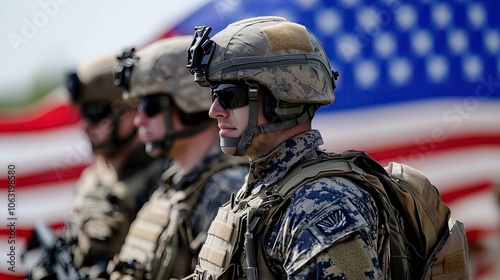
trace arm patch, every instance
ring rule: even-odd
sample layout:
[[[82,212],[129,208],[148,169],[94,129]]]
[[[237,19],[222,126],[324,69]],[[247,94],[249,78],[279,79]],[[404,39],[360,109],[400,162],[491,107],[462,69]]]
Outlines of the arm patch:
[[[369,226],[365,219],[347,198],[343,198],[327,206],[304,222],[307,223],[299,232],[294,233],[287,250],[287,256],[283,265],[286,272],[289,276],[298,270],[316,256],[325,250],[338,243],[346,237],[364,230],[369,231]],[[361,233],[364,237],[369,236]]]

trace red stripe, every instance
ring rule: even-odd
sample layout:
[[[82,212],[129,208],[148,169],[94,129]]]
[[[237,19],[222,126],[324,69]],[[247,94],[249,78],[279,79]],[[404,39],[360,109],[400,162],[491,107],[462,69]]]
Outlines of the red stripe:
[[[68,166],[57,168],[53,168],[49,171],[20,176],[16,176],[16,187],[33,186],[45,184],[55,182],[59,182],[78,179],[83,171],[89,164],[84,164],[86,165]],[[4,178],[0,179],[0,189],[8,189],[8,180],[5,176]]]
[[[471,228],[466,226],[466,233],[468,241],[468,243],[472,245],[473,246],[484,246],[485,244],[481,243],[484,241],[484,237],[487,236],[497,236],[500,232],[500,230],[491,227],[487,227],[487,224],[483,227],[477,227]]]
[[[484,277],[493,270],[495,266],[494,259],[491,254],[492,250],[491,245],[484,241],[487,240],[497,239],[496,238],[500,232],[496,229],[480,228],[466,228],[466,232],[469,246],[469,251],[476,257],[476,261],[474,269],[471,273],[472,279],[479,279]]]
[[[431,156],[435,154],[436,152],[459,148],[463,148],[475,146],[493,146],[500,147],[500,133],[484,133],[482,134],[472,134],[450,137],[443,141],[433,141],[430,139],[426,140],[420,139],[415,141],[415,143],[410,143],[399,145],[392,145],[387,148],[375,149],[371,150],[367,148],[367,152],[376,159],[382,162],[394,161],[403,162],[407,162],[413,158],[418,159],[422,157]]]
[[[494,191],[493,190],[493,183],[490,181],[485,181],[481,182],[478,182],[473,185],[459,186],[454,187],[451,189],[440,193],[442,199],[446,204],[450,204],[456,200],[469,196],[474,193],[490,190]]]
[[[71,125],[78,123],[80,116],[78,111],[72,107],[67,105],[61,105],[33,117],[26,117],[26,115],[20,115],[19,118],[9,117],[8,118],[4,116],[0,123],[0,133],[27,132],[61,127]]]
[[[160,36],[157,40],[164,38],[175,37],[173,36],[181,35],[185,35],[187,34],[183,34],[178,30],[174,28],[173,28],[169,30]]]
[[[7,280],[8,280],[26,279],[28,276],[20,273],[14,274],[9,274],[1,272],[0,273],[0,279]]]

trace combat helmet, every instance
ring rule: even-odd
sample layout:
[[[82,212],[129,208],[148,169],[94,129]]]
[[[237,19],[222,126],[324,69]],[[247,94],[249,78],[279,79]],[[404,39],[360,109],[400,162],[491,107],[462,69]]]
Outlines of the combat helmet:
[[[115,69],[115,84],[123,87],[123,98],[127,100],[137,100],[150,96],[162,96],[158,101],[162,111],[169,112],[173,103],[179,109],[181,121],[186,125],[190,125],[189,129],[178,132],[173,131],[170,113],[165,113],[166,133],[164,139],[146,144],[146,150],[152,157],[165,156],[175,139],[194,135],[207,127],[212,121],[207,114],[211,104],[210,89],[203,89],[193,82],[190,72],[186,69],[185,64],[187,55],[186,51],[191,43],[191,36],[177,36],[156,41],[137,51],[133,49],[126,49],[119,58],[119,62]]]
[[[83,117],[88,119],[92,122],[96,122],[100,120],[104,117],[110,117],[112,121],[111,135],[108,141],[101,145],[92,147],[95,152],[101,152],[109,156],[114,155],[120,147],[132,140],[136,133],[136,129],[123,139],[118,136],[118,132],[121,116],[126,110],[132,108],[132,104],[123,101],[122,96],[122,89],[116,86],[114,83],[113,71],[116,64],[116,54],[112,53],[107,53],[94,58],[82,64],[74,71],[70,71],[66,76],[66,86],[72,104],[80,108]]]
[[[114,83],[113,71],[116,64],[116,54],[105,54],[90,60],[78,67],[76,71],[72,71],[68,73],[66,83],[70,96],[71,102],[76,105],[81,105],[93,103],[106,103],[110,104],[117,100],[122,100],[122,89],[116,86]]]
[[[195,77],[195,82],[204,87],[225,83],[244,82],[249,85],[249,100],[250,112],[248,128],[240,138],[221,138],[221,145],[237,147],[235,155],[241,155],[251,143],[252,138],[259,134],[286,129],[292,127],[313,117],[315,112],[320,106],[329,104],[334,101],[334,95],[335,83],[338,73],[331,70],[330,63],[321,43],[307,28],[299,24],[290,22],[282,17],[253,17],[231,24],[209,39],[210,26],[196,26],[192,44],[189,50],[187,67]],[[275,100],[274,105],[266,104],[266,112],[273,112],[268,116],[269,124],[257,127],[257,102],[252,95],[259,86],[263,86],[270,91]]]

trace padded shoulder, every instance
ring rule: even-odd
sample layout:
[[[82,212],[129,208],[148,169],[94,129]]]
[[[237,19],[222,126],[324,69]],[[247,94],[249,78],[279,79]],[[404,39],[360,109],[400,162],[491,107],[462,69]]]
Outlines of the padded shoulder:
[[[319,178],[303,186],[292,196],[291,201],[278,223],[277,228],[273,229],[277,241],[282,240],[283,244],[274,246],[281,247],[283,267],[289,276],[309,262],[319,254],[331,247],[342,242],[347,238],[357,235],[366,240],[366,244],[373,244],[371,231],[373,230],[371,223],[377,223],[378,219],[371,196],[348,179],[340,177]]]
[[[304,227],[296,233],[292,241],[287,249],[289,253],[284,264],[284,268],[288,275],[294,274],[298,270],[322,252],[335,245],[343,242],[346,238],[356,234],[365,235],[361,232],[369,228],[368,223],[354,206],[346,197],[337,202],[327,207],[318,212],[307,220]]]

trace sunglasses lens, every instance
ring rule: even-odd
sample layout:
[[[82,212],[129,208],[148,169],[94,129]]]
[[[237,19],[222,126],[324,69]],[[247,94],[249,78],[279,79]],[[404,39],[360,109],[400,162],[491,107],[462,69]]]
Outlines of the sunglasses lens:
[[[156,95],[157,96],[147,96],[141,99],[138,105],[138,109],[143,112],[149,117],[152,117],[161,112],[161,107],[160,102],[161,97]]]
[[[88,104],[83,106],[82,111],[82,117],[88,120],[92,123],[97,123],[107,117],[111,114],[111,109],[110,105],[106,104]]]
[[[220,84],[213,88],[212,89],[212,100],[213,102],[216,98],[223,109],[233,109],[245,106],[249,104],[248,95],[248,86],[243,85],[225,84]]]

